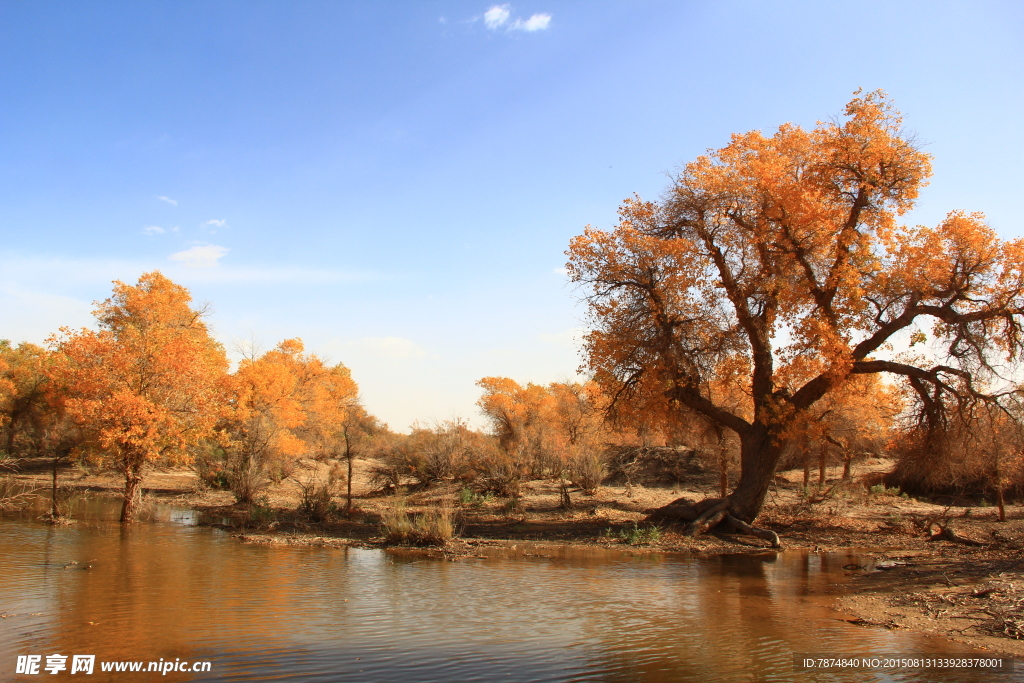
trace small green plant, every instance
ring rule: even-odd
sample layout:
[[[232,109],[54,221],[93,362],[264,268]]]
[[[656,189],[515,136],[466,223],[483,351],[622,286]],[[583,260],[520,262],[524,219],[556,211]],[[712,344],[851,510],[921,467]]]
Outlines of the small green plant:
[[[485,504],[489,504],[493,501],[494,495],[493,491],[488,491],[481,493],[474,491],[468,487],[465,487],[460,490],[458,498],[460,505],[464,507],[471,505],[478,508]]]
[[[604,537],[628,543],[631,545],[641,545],[657,543],[661,538],[663,531],[659,526],[655,525],[640,526],[635,521],[630,528],[629,526],[619,529],[607,528],[603,533]]]
[[[870,487],[870,493],[874,495],[897,497],[901,497],[901,492],[898,487],[888,488],[883,484],[878,484]]]

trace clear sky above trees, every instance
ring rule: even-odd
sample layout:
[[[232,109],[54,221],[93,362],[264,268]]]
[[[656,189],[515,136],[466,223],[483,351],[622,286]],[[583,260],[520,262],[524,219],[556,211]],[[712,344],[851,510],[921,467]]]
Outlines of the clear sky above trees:
[[[108,297],[113,278],[131,282],[155,267],[213,306],[212,331],[228,348],[254,337],[267,351],[284,338],[302,337],[308,350],[349,366],[371,412],[401,430],[414,420],[477,415],[478,378],[497,375],[545,384],[572,376],[580,362],[573,337],[582,316],[562,269],[567,242],[587,224],[609,228],[620,201],[634,192],[656,200],[670,173],[708,148],[727,145],[730,134],[792,122],[806,126],[840,112],[856,87],[886,89],[934,160],[934,176],[908,222],[936,225],[949,209],[981,210],[1004,239],[1024,233],[1016,208],[1024,149],[1024,10],[1015,2],[842,4],[809,2],[539,2],[499,4],[483,2],[262,2],[150,3],[0,2],[0,338],[39,342],[62,325],[89,325],[93,301]]]

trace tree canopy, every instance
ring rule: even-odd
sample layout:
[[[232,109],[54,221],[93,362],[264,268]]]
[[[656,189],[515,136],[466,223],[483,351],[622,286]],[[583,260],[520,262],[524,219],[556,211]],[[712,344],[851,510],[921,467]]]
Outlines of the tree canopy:
[[[902,226],[897,219],[913,206],[931,173],[930,158],[903,128],[901,117],[882,92],[855,95],[840,119],[820,123],[811,131],[787,123],[769,138],[758,131],[734,135],[730,144],[687,163],[658,202],[629,198],[620,208],[620,222],[611,232],[590,228],[570,242],[568,267],[573,280],[586,288],[591,330],[585,340],[586,367],[617,396],[652,390],[738,435],[741,445],[741,478],[716,515],[748,523],[755,520],[792,429],[820,399],[844,386],[854,375],[883,373],[909,384],[928,419],[939,420],[952,401],[991,397],[999,382],[999,364],[1014,361],[1021,348],[1021,315],[1024,304],[1024,241],[1001,241],[980,214],[953,211],[936,228]],[[888,350],[929,339],[930,353],[917,357]]]
[[[212,339],[203,320],[203,312],[192,307],[189,291],[155,271],[141,275],[137,286],[115,281],[113,296],[99,304],[94,311],[100,330],[65,330],[51,341],[57,353],[51,372],[60,389],[65,410],[80,426],[85,437],[80,449],[99,461],[119,468],[127,479],[121,521],[132,521],[141,491],[140,487],[146,465],[162,458],[188,460],[188,448],[209,434],[218,417],[222,384],[228,364],[222,347]]]

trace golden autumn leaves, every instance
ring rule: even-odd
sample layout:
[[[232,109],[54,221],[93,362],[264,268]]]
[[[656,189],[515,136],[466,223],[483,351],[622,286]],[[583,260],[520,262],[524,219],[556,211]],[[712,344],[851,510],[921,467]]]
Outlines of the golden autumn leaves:
[[[216,446],[224,453],[244,499],[250,501],[272,458],[301,455],[317,449],[330,448],[336,431],[348,412],[359,410],[358,391],[345,366],[327,366],[316,356],[303,354],[302,341],[289,339],[261,357],[244,359],[231,375],[223,348],[210,336],[201,311],[192,308],[189,292],[157,272],[145,273],[135,286],[116,282],[113,295],[95,309],[100,330],[64,330],[52,340],[54,355],[49,374],[54,398],[82,433],[77,451],[124,473],[126,484],[122,521],[129,521],[135,516],[145,467],[155,462],[189,462],[201,441]]]
[[[621,221],[611,233],[589,228],[569,245],[569,272],[575,282],[585,286],[592,330],[585,339],[586,369],[616,396],[657,402],[659,397],[737,435],[741,452],[741,480],[729,498],[729,509],[737,518],[752,521],[759,512],[773,472],[794,434],[812,418],[814,405],[858,376],[885,373],[903,383],[922,410],[934,421],[946,412],[951,401],[990,400],[985,384],[995,382],[994,363],[1014,359],[1021,347],[1021,315],[1024,302],[1024,242],[1001,242],[979,214],[951,213],[937,229],[899,227],[896,218],[911,208],[931,172],[930,160],[904,132],[901,118],[882,93],[859,94],[847,105],[845,120],[821,123],[812,131],[785,124],[770,138],[757,131],[733,136],[731,143],[686,165],[658,203],[629,199],[620,208]],[[922,365],[906,358],[879,359],[877,354],[924,328],[939,343],[936,360]]]
[[[496,467],[514,480],[531,473],[560,477],[631,430],[630,440],[668,442],[700,438],[719,445],[738,442],[741,479],[728,497],[728,514],[745,523],[756,519],[779,461],[800,440],[828,441],[847,454],[909,403],[931,427],[970,402],[997,402],[1017,388],[999,373],[999,365],[1015,362],[1021,349],[1024,302],[1024,241],[1001,241],[980,215],[953,211],[935,228],[899,226],[931,174],[930,159],[904,131],[901,116],[881,93],[856,94],[841,120],[819,123],[812,131],[786,124],[770,137],[758,131],[734,135],[729,144],[688,163],[657,203],[634,197],[620,206],[620,223],[610,232],[587,227],[569,246],[569,274],[585,290],[590,326],[583,349],[589,382],[523,386],[506,378],[484,377],[480,403],[504,454]],[[53,341],[52,357],[22,346],[0,354],[25,370],[18,380],[8,371],[0,392],[20,393],[35,374],[53,379],[52,396],[84,434],[79,450],[118,465],[127,477],[126,514],[129,518],[146,463],[189,459],[200,441],[212,445],[241,500],[250,500],[278,465],[300,454],[347,452],[351,464],[351,440],[342,425],[364,421],[356,386],[343,366],[329,367],[294,339],[241,362],[233,374],[186,291],[158,273],[148,273],[135,285],[116,284],[113,297],[98,306],[99,331],[65,331]],[[928,354],[910,355],[914,345],[927,346]]]

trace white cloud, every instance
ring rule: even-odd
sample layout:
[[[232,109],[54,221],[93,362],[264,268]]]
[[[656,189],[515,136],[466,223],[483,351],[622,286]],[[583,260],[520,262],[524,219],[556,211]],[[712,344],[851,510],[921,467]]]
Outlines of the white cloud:
[[[494,5],[484,13],[484,22],[488,29],[495,30],[505,23],[510,18],[510,11],[507,5]]]
[[[223,227],[226,223],[226,219],[211,219],[206,221],[203,225],[221,227]]]
[[[202,245],[200,246],[194,246],[186,250],[175,253],[169,256],[169,260],[183,264],[186,268],[211,268],[217,266],[217,261],[227,253],[229,249],[221,246],[213,245]]]
[[[161,201],[163,201],[172,205],[177,206],[179,202],[166,196],[157,196],[156,198]]]
[[[162,234],[166,232],[163,227],[152,225],[150,226],[145,226],[143,229],[143,233],[150,235]]]
[[[549,26],[551,19],[551,14],[539,13],[531,16],[526,21],[517,19],[511,26],[511,30],[519,30],[529,32],[533,32],[541,30],[546,30]]]
[[[557,267],[552,270],[553,273],[563,275],[568,275],[569,273],[568,269],[564,267]]]

